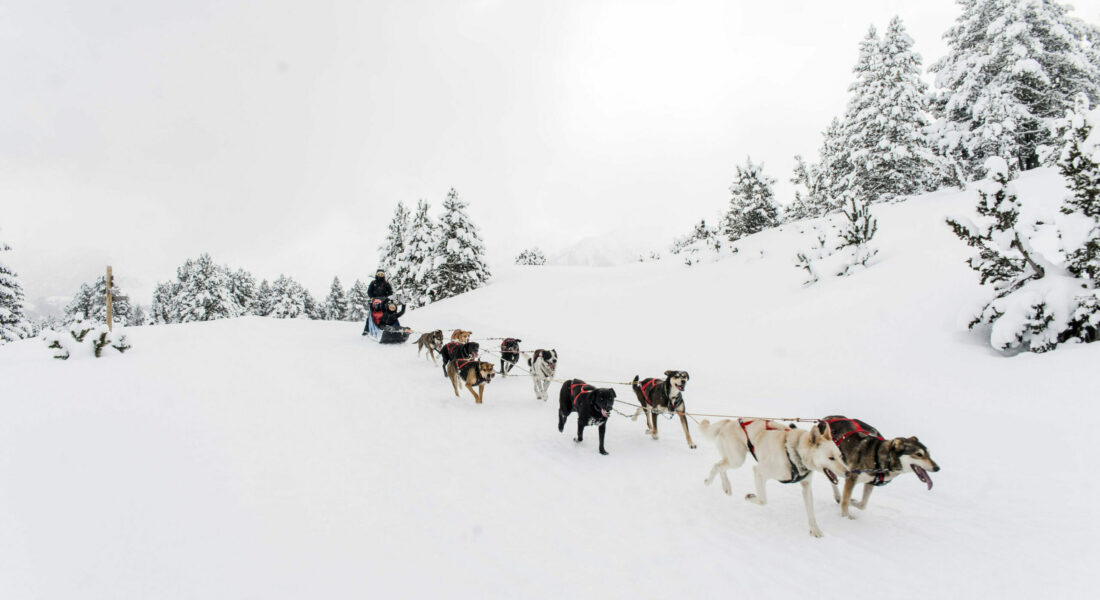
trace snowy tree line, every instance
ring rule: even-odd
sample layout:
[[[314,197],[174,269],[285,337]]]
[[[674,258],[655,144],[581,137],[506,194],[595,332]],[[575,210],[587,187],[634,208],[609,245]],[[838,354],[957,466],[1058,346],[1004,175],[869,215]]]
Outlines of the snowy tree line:
[[[430,205],[424,200],[419,200],[415,214],[410,215],[403,203],[398,202],[384,243],[380,249],[380,268],[385,270],[396,295],[402,298],[411,307],[418,307],[476,289],[488,283],[492,275],[485,261],[485,249],[477,228],[466,212],[468,204],[460,199],[456,190],[451,188],[442,204],[443,214],[436,221],[429,215]]]

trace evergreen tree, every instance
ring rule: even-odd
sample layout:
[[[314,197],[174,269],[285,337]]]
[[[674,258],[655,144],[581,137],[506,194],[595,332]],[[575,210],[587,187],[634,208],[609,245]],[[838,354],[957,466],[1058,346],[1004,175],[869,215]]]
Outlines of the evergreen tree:
[[[465,211],[468,204],[460,200],[455,189],[452,187],[443,203],[444,213],[441,218],[440,227],[440,235],[436,252],[438,259],[433,275],[436,288],[437,299],[452,297],[478,288],[487,283],[491,276],[488,266],[484,263],[484,247],[476,227],[469,218]]]
[[[272,287],[265,278],[259,286],[256,299],[252,313],[260,316],[269,316],[272,312],[274,303]]]
[[[0,345],[26,337],[30,333],[30,328],[25,316],[23,307],[24,293],[15,273],[0,259]],[[10,251],[12,247],[0,241],[0,253]]]
[[[1073,98],[1082,92],[1094,103],[1100,96],[1100,69],[1089,29],[1067,14],[1068,8],[1050,0],[958,0],[963,12],[946,35],[949,53],[929,68],[937,74],[936,84],[939,89],[933,107],[938,120],[935,131],[939,148],[957,163],[966,177],[976,175],[988,157],[1008,158],[1010,169],[1029,169],[1039,165],[1040,146],[1052,143],[1052,123],[1073,107]]]
[[[391,220],[385,242],[380,248],[381,257],[379,262],[380,268],[384,269],[391,284],[397,290],[403,289],[408,283],[408,269],[402,260],[409,234],[410,222],[410,215],[403,202],[398,202]]]
[[[774,195],[772,190],[775,180],[763,174],[763,165],[752,164],[751,158],[747,158],[745,166],[736,166],[737,176],[730,189],[732,194],[729,211],[726,216],[723,226],[723,232],[730,241],[735,241],[745,236],[753,234],[778,225],[778,209],[774,201]]]
[[[178,307],[180,322],[206,321],[240,316],[240,307],[235,299],[231,285],[231,276],[228,268],[215,263],[209,254],[204,253],[194,260],[189,259],[177,271],[178,286],[176,301]]]
[[[72,322],[76,320],[83,320],[96,323],[106,323],[106,275],[98,277],[92,284],[82,284],[72,301],[67,305],[64,312],[67,322]],[[112,314],[114,323],[121,324],[129,323],[132,318],[132,307],[128,296],[122,292],[116,284],[111,287],[112,301]]]
[[[532,248],[526,249],[515,258],[515,264],[527,266],[537,266],[546,265],[547,259],[541,250],[537,248]]]
[[[790,182],[796,186],[800,186],[802,190],[796,188],[794,201],[783,210],[783,222],[790,222],[823,216],[832,208],[827,197],[823,179],[817,165],[808,165],[801,156],[795,155],[796,164]]]
[[[148,324],[148,317],[144,308],[139,304],[133,305],[126,323],[127,326],[140,326]]]
[[[856,192],[850,191],[844,197],[842,210],[845,220],[839,230],[839,235],[841,242],[837,250],[847,252],[847,262],[841,269],[838,275],[849,275],[855,267],[866,266],[868,261],[876,255],[879,250],[871,248],[869,244],[877,231],[877,221],[870,213],[867,203],[859,200]]]
[[[867,47],[861,51],[870,54],[865,63],[871,70],[854,89],[860,97],[854,99],[847,117],[847,144],[854,167],[850,187],[864,203],[914,194],[933,188],[943,181],[941,162],[933,152],[925,131],[928,126],[926,107],[927,86],[921,78],[921,56],[912,51],[913,41],[899,19],[894,17],[879,47]],[[871,44],[874,38],[871,33],[866,44]]]
[[[310,319],[317,320],[325,320],[323,303],[317,301],[308,290],[303,287],[303,304],[305,316]]]
[[[337,320],[342,321],[348,319],[349,309],[349,303],[338,277],[334,277],[329,293],[325,300],[323,307],[323,318],[329,320]]]
[[[1061,228],[1058,236],[1063,246],[1066,270],[1080,281],[1081,290],[1075,299],[1075,306],[1064,330],[1060,335],[1060,341],[1073,339],[1084,342],[1096,341],[1100,330],[1100,141],[1091,133],[1100,122],[1100,112],[1087,113],[1087,102],[1082,101],[1076,112],[1070,114],[1068,120],[1071,124],[1064,149],[1058,160],[1058,168],[1069,184],[1070,196],[1065,199],[1061,208],[1065,220],[1073,222],[1071,226]]]
[[[845,128],[839,118],[834,118],[823,133],[823,142],[819,152],[820,161],[814,168],[812,173],[816,179],[819,191],[818,200],[813,207],[825,214],[839,209],[839,199],[850,184],[850,179],[853,169],[845,137]]]
[[[270,309],[269,316],[277,318],[305,318],[309,316],[307,312],[307,300],[308,294],[304,288],[292,278],[281,275],[271,284]],[[308,298],[311,303],[312,298]]]
[[[436,225],[429,216],[429,204],[421,199],[409,229],[409,237],[401,261],[407,269],[407,279],[401,292],[407,299],[407,304],[411,307],[425,306],[438,298],[435,274],[437,258],[435,254],[438,245],[438,234]]]
[[[361,321],[365,319],[369,311],[369,298],[367,292],[367,285],[357,279],[350,289],[347,298],[348,307],[347,320],[356,321]]]
[[[230,292],[236,307],[234,312],[239,316],[254,314],[255,306],[257,302],[258,294],[255,278],[248,272],[243,269],[238,269],[230,274],[229,279]]]
[[[159,324],[178,323],[180,320],[177,300],[179,288],[178,283],[170,282],[157,283],[153,296],[153,300],[151,309],[153,322]]]

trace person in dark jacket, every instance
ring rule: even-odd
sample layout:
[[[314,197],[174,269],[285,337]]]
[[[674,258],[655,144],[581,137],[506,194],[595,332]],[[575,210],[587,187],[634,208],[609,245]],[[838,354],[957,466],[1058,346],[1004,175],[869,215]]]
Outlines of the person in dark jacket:
[[[380,325],[383,327],[387,326],[400,327],[398,319],[405,313],[406,307],[402,304],[399,311],[396,303],[391,301],[386,304],[384,313],[380,320]]]
[[[374,280],[369,284],[367,292],[370,299],[379,298],[387,298],[394,293],[390,283],[385,278],[385,274],[383,270],[379,269]]]

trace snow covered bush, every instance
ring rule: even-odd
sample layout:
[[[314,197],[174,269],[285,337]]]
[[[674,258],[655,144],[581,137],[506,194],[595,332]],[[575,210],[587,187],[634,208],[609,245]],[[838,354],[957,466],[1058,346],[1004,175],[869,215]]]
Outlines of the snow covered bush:
[[[112,348],[118,352],[123,353],[131,348],[126,336],[121,327],[117,327],[113,332],[104,324],[77,319],[61,330],[48,330],[42,333],[41,337],[50,349],[54,350],[53,357],[57,359],[66,360],[72,357],[91,357],[102,358],[105,348]]]
[[[994,295],[969,322],[969,328],[988,323],[991,327],[991,345],[1003,351],[1026,350],[1043,353],[1067,342],[1095,342],[1100,320],[1100,216],[1100,135],[1093,134],[1100,117],[1097,112],[1072,115],[1071,137],[1059,159],[1059,168],[1069,187],[1069,194],[1033,193],[1023,199],[1010,177],[1009,164],[1002,158],[989,158],[984,165],[990,176],[978,185],[977,218],[958,217],[947,220],[951,227],[976,252],[967,263],[979,273],[981,284],[992,284]]]
[[[15,273],[0,260],[0,345],[26,337],[30,329],[23,312],[23,305],[24,293]],[[0,241],[0,252],[10,251],[11,247]]]
[[[776,180],[762,173],[763,165],[752,163],[751,158],[747,158],[745,165],[736,167],[737,174],[734,182],[730,188],[732,195],[729,208],[723,223],[722,230],[729,241],[735,241],[743,237],[777,226],[779,210],[774,200],[773,186]]]
[[[796,254],[795,267],[807,272],[808,277],[804,284],[810,285],[820,280],[822,273],[838,276],[847,276],[864,267],[879,252],[869,245],[877,231],[877,221],[871,214],[866,203],[857,200],[853,192],[844,194],[845,202],[839,215],[834,215],[812,224],[813,246]]]
[[[695,227],[691,233],[674,241],[669,250],[671,254],[681,256],[685,264],[689,266],[700,263],[706,258],[716,260],[720,258],[723,247],[721,232],[716,228],[709,227],[703,218]]]
[[[515,265],[532,266],[541,266],[546,264],[547,260],[544,254],[538,247],[523,250],[515,259]]]

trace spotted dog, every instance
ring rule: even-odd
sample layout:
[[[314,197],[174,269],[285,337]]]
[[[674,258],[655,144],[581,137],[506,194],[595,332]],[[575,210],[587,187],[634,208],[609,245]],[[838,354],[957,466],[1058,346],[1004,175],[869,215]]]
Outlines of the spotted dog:
[[[558,358],[556,350],[546,350],[540,349],[534,351],[527,362],[534,384],[534,388],[537,399],[545,401],[548,397],[548,391],[550,384],[556,373],[556,369]]]

